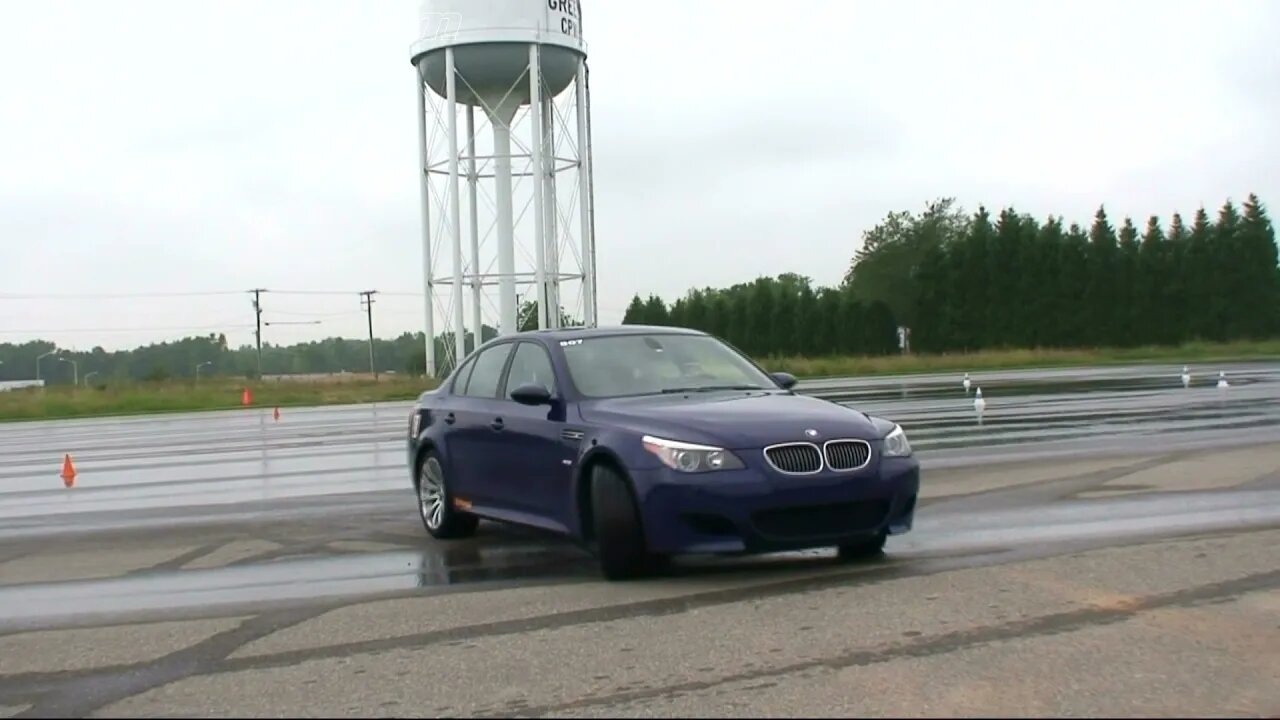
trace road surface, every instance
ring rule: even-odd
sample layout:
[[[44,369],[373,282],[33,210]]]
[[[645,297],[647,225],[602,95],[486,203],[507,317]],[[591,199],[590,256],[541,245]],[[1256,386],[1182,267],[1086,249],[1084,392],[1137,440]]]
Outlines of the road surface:
[[[1258,364],[1228,368],[1232,389],[1215,390],[1217,368],[1198,368],[1194,387],[1182,389],[1176,367],[1042,373],[973,374],[989,403],[980,423],[956,376],[811,382],[803,389],[902,421],[927,469],[916,532],[890,540],[884,560],[842,566],[826,551],[747,558],[690,558],[662,577],[635,583],[603,583],[588,555],[554,537],[486,524],[473,540],[448,545],[427,540],[416,516],[404,466],[405,406],[289,410],[277,424],[266,411],[0,426],[0,716],[637,716],[1171,716],[1277,716],[1280,705],[1280,367]],[[72,452],[81,475],[69,491],[57,476],[63,452]]]

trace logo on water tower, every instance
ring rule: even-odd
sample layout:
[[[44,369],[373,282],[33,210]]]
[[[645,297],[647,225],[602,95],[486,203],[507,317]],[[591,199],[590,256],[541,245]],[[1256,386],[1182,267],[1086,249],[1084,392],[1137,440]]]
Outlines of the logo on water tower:
[[[460,30],[462,22],[462,14],[455,12],[432,12],[427,10],[430,0],[423,3],[420,15],[420,32],[422,38],[428,38],[437,39],[444,43],[452,43]]]

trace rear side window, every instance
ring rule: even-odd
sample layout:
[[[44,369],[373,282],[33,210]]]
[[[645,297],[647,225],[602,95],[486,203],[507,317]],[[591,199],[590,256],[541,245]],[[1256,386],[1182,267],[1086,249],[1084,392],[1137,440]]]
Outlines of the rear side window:
[[[496,398],[503,368],[511,351],[511,344],[504,344],[489,348],[481,352],[473,363],[473,368],[465,388],[461,394],[471,397]]]
[[[475,364],[473,359],[464,364],[453,381],[450,391],[454,394],[462,394],[466,387],[470,375]]]
[[[548,353],[541,345],[531,342],[522,342],[517,347],[507,378],[506,389],[508,395],[523,384],[534,383],[543,386],[554,395],[556,391],[555,377]]]

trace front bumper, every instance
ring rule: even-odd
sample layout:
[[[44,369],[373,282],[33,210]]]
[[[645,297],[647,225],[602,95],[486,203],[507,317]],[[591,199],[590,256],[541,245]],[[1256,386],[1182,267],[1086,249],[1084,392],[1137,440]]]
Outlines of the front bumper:
[[[651,552],[675,554],[778,552],[852,543],[884,532],[893,536],[911,531],[919,487],[919,463],[913,458],[880,458],[862,470],[851,473],[824,472],[813,476],[790,476],[756,468],[688,476],[667,469],[633,472],[646,538]]]

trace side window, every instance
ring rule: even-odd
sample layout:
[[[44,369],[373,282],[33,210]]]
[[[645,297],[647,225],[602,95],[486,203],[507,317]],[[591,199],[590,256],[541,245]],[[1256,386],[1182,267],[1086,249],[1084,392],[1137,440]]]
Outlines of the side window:
[[[507,378],[506,391],[508,395],[519,386],[528,383],[537,383],[546,388],[554,395],[556,391],[555,376],[549,356],[545,348],[535,342],[522,342],[517,347]]]
[[[511,344],[502,344],[482,351],[473,363],[473,369],[465,387],[460,394],[471,397],[496,398],[503,368],[511,350]]]
[[[456,375],[450,389],[450,393],[459,395],[462,394],[466,387],[471,373],[475,365],[474,359],[470,359],[464,364]]]

